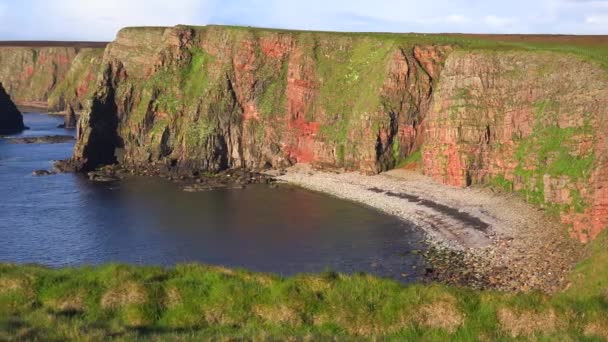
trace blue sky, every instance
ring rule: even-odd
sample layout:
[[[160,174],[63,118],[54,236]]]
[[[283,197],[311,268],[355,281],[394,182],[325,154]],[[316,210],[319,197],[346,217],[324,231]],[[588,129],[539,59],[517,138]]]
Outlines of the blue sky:
[[[0,40],[112,40],[119,28],[127,26],[164,26],[180,24],[204,25],[209,24],[229,24],[298,29],[350,31],[431,32],[511,33],[608,34],[608,0],[390,0],[196,0],[0,0]]]

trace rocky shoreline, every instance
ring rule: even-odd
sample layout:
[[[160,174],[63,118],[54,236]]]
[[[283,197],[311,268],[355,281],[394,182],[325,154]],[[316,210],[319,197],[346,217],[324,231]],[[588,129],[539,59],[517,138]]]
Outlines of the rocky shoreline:
[[[162,164],[151,164],[146,166],[111,165],[86,173],[89,180],[97,182],[111,182],[134,176],[160,177],[174,182],[186,192],[196,192],[223,189],[242,189],[251,184],[263,184],[286,183],[361,203],[394,216],[423,229],[427,238],[428,250],[422,252],[428,264],[425,271],[424,281],[442,283],[472,288],[508,291],[524,291],[537,290],[552,293],[567,286],[567,274],[582,256],[583,246],[568,236],[564,227],[556,219],[511,194],[494,192],[490,189],[482,188],[459,189],[439,184],[414,171],[396,170],[374,176],[368,176],[358,173],[341,173],[315,170],[302,163],[286,170],[252,171],[241,169],[212,173],[175,168]],[[79,167],[71,160],[56,162],[52,172],[74,172]]]
[[[23,137],[12,137],[6,138],[6,142],[13,144],[55,144],[68,142],[76,140],[73,136],[69,135],[49,135],[47,136]]]
[[[181,170],[162,164],[155,165],[152,164],[143,166],[132,166],[110,165],[86,173],[86,175],[91,181],[100,182],[109,182],[118,181],[133,176],[142,176],[162,178],[177,183],[185,192],[198,192],[215,190],[220,189],[241,189],[251,184],[271,184],[275,181],[274,177],[259,172],[251,171],[244,169],[228,170],[216,173],[211,173],[192,170]],[[71,160],[55,161],[53,171],[58,172],[74,172],[79,168]]]
[[[414,224],[424,230],[431,248],[423,253],[429,265],[426,270],[426,281],[439,282],[478,289],[488,289],[508,291],[522,291],[537,290],[552,293],[567,286],[567,274],[582,256],[582,245],[569,237],[563,225],[555,218],[529,204],[512,194],[494,192],[485,188],[455,188],[439,184],[416,172],[397,170],[375,176],[367,176],[356,173],[333,173],[314,170],[304,165],[300,165],[283,172],[270,172],[277,180],[365,204]]]

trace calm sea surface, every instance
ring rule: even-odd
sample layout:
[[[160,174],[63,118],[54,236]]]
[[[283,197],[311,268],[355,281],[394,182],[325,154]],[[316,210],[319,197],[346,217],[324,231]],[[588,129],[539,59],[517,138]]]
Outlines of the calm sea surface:
[[[38,177],[32,175],[33,170],[50,168],[53,160],[64,159],[71,155],[73,143],[53,144],[10,144],[0,137],[0,193],[4,197],[0,203],[0,262],[41,264],[56,267],[114,262],[169,266],[177,263],[196,262],[291,275],[296,273],[332,270],[342,272],[366,272],[407,281],[415,280],[422,268],[420,256],[410,251],[426,248],[420,242],[422,235],[416,228],[370,208],[322,194],[288,186],[272,189],[265,185],[251,186],[244,190],[222,190],[199,193],[187,193],[171,182],[149,178],[136,178],[109,184],[96,184],[79,175],[67,174]],[[62,119],[44,114],[25,114],[26,125],[31,128],[23,136],[74,134],[74,132],[56,128]]]

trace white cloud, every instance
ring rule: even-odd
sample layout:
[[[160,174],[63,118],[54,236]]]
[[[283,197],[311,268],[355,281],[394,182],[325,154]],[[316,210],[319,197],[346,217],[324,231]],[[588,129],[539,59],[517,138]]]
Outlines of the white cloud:
[[[471,22],[471,19],[462,15],[447,15],[449,16],[445,17],[445,21],[449,23],[453,23],[458,24],[467,23]]]
[[[594,16],[589,16],[585,18],[585,22],[589,24],[600,25],[608,25],[608,15],[592,15]]]
[[[92,39],[107,39],[112,36],[121,28],[127,26],[172,26],[178,24],[206,24],[210,11],[211,0],[106,0],[99,1],[95,0],[65,0],[57,1],[49,0],[43,6],[52,25],[50,29],[60,29],[68,32],[77,29],[81,35],[85,34]]]
[[[484,17],[484,22],[489,25],[496,28],[506,28],[512,26],[515,22],[516,21],[512,18],[501,17],[493,15],[489,15]]]

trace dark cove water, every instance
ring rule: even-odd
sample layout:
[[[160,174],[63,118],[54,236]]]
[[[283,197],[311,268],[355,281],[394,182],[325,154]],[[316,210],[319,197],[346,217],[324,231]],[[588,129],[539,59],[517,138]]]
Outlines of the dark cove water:
[[[21,145],[8,143],[0,137],[0,188],[3,199],[0,203],[0,262],[41,264],[55,267],[114,262],[167,266],[187,262],[198,262],[289,275],[297,273],[331,270],[342,272],[366,272],[407,281],[413,280],[418,276],[422,259],[410,251],[424,249],[421,233],[413,227],[370,208],[322,194],[288,186],[272,189],[265,185],[251,186],[244,190],[223,190],[199,193],[187,193],[171,182],[150,178],[136,178],[109,184],[92,183],[80,175],[64,174],[42,177],[33,177],[32,170],[51,168],[52,160],[68,158],[74,143]],[[26,125],[31,128],[23,136],[74,134],[55,127],[63,120],[59,117],[33,113],[25,115]]]

